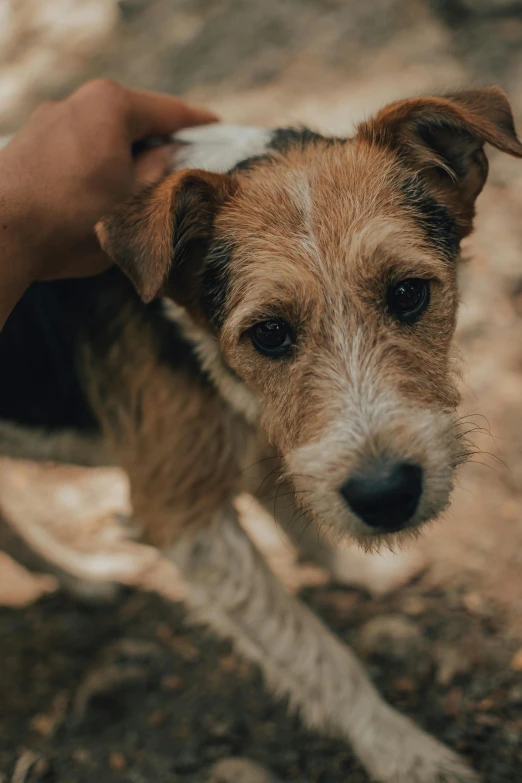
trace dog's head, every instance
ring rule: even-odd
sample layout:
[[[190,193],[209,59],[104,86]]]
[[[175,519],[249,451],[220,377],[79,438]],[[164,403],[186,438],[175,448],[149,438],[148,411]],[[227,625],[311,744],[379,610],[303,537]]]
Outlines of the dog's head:
[[[232,403],[249,415],[255,410],[269,438],[282,456],[298,500],[321,521],[362,541],[416,527],[439,514],[446,506],[463,449],[454,413],[458,400],[452,344],[457,305],[456,271],[461,240],[471,231],[475,201],[486,180],[488,165],[483,149],[485,142],[513,156],[522,156],[507,98],[498,88],[482,88],[442,98],[417,98],[392,104],[360,127],[353,139],[330,139],[305,131],[260,131],[252,137],[254,154],[222,173],[195,169],[176,171],[103,223],[100,233],[104,247],[129,276],[146,302],[159,295],[171,297],[189,325],[208,368]],[[196,142],[191,160],[205,159]],[[224,132],[217,126],[198,135]]]

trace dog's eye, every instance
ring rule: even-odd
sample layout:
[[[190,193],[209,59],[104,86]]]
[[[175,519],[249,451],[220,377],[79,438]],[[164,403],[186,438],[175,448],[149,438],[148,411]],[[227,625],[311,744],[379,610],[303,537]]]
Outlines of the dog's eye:
[[[255,348],[261,353],[269,357],[275,358],[284,356],[290,351],[292,343],[289,327],[284,320],[278,319],[274,319],[257,323],[250,329],[250,337]]]
[[[388,304],[390,312],[400,321],[404,323],[414,323],[423,313],[426,309],[429,303],[430,291],[429,281],[422,279],[411,278],[403,281],[390,287],[388,294]]]

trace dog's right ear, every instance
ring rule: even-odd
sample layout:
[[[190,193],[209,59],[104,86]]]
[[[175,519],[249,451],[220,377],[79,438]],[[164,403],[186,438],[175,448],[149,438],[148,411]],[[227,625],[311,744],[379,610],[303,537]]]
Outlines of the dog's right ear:
[[[216,216],[223,203],[233,195],[236,185],[232,175],[211,173],[201,170],[183,170],[169,175],[161,182],[142,191],[120,206],[116,212],[102,219],[96,226],[96,233],[103,249],[131,280],[143,301],[149,302],[161,294],[167,283],[172,297],[185,305],[191,294],[186,289],[192,285],[197,276],[198,260],[202,259],[211,240]]]
[[[522,159],[522,144],[516,134],[511,108],[505,93],[497,87],[483,87],[456,93],[443,97],[426,97],[397,101],[385,107],[371,120],[362,124],[359,129],[359,137],[371,144],[390,149],[397,155],[405,169],[409,170],[432,191],[433,196],[452,210],[456,219],[460,240],[471,230],[476,200],[487,178],[488,162],[483,148],[486,143],[505,153]]]

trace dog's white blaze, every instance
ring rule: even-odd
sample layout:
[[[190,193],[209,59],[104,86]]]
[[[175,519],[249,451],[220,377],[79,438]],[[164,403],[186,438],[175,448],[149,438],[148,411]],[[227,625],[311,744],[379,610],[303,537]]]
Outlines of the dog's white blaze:
[[[176,134],[172,140],[180,142],[184,145],[181,150],[177,151],[173,162],[175,169],[190,168],[202,169],[216,173],[225,173],[241,162],[249,158],[264,154],[273,136],[273,130],[265,128],[216,124],[183,130]]]
[[[321,256],[312,219],[313,201],[311,190],[310,183],[306,176],[300,172],[288,177],[287,189],[289,194],[293,199],[294,203],[300,207],[300,211],[304,221],[304,231],[301,240],[305,253],[312,258],[320,262]]]

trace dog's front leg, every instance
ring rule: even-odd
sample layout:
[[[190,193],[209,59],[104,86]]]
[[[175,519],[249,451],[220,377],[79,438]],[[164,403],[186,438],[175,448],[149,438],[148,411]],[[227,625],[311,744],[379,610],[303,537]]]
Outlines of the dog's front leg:
[[[238,650],[259,665],[269,686],[277,696],[287,696],[292,706],[299,710],[307,725],[348,740],[370,773],[381,783],[469,783],[478,779],[459,758],[385,703],[370,682],[356,656],[331,633],[308,608],[290,596],[272,573],[237,521],[235,510],[230,506],[216,514],[209,525],[184,534],[169,552],[188,584],[188,604],[195,618],[206,623],[221,635],[232,639]]]

